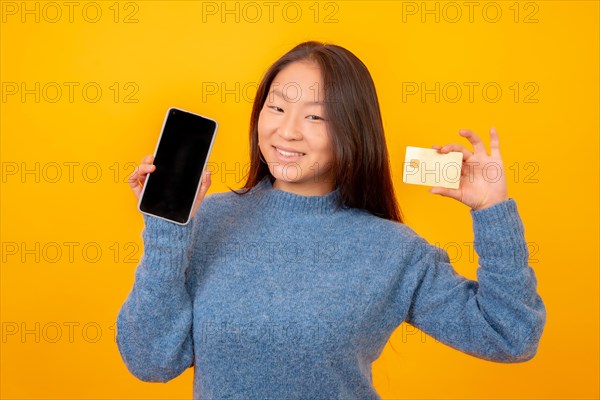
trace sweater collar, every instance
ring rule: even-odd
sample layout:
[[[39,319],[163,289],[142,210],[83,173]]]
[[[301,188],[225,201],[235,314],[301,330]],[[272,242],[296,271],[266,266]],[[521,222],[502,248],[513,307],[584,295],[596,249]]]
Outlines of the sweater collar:
[[[340,207],[339,198],[339,188],[324,195],[318,196],[304,196],[273,188],[271,180],[269,176],[265,176],[252,190],[251,196],[253,201],[257,206],[288,213],[317,214],[326,214],[334,212]]]

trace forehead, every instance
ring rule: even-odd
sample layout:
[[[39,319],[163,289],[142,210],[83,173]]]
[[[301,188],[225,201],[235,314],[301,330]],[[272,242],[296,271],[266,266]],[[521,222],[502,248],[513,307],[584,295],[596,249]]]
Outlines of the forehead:
[[[301,99],[304,102],[319,102],[323,101],[324,95],[322,74],[320,66],[317,63],[308,61],[298,61],[289,64],[278,73],[273,80],[269,89],[271,96],[280,97],[288,101],[296,102]]]

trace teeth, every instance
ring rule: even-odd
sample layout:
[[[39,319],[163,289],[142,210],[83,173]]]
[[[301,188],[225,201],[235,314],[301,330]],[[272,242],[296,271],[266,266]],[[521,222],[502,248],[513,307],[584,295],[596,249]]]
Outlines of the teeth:
[[[301,156],[304,154],[302,153],[298,153],[285,151],[278,148],[275,149],[280,153],[285,156]]]

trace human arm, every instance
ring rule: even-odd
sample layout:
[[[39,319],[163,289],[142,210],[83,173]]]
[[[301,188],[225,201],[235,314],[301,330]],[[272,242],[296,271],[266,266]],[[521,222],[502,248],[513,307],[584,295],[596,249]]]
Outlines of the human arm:
[[[440,152],[459,151],[463,153],[463,167],[459,189],[433,188],[429,192],[453,198],[471,207],[474,235],[474,247],[479,257],[478,281],[470,280],[457,274],[451,266],[446,252],[418,237],[413,248],[414,258],[411,263],[415,285],[412,304],[407,317],[408,322],[455,348],[478,357],[501,362],[519,362],[529,360],[536,352],[546,319],[546,310],[537,290],[537,281],[534,271],[528,264],[529,253],[524,235],[524,228],[514,199],[508,197],[506,180],[496,131],[493,127],[490,131],[491,141],[491,155],[487,154],[485,147],[477,135],[469,130],[461,130],[460,134],[468,139],[474,147],[474,153],[458,144],[435,146]],[[496,175],[489,174],[490,169],[495,171]]]
[[[449,261],[448,254],[439,248],[431,245],[421,238],[415,240],[412,253],[411,272],[415,283],[410,307],[405,320],[440,341],[467,354],[492,361],[509,363],[527,361],[536,354],[546,319],[546,309],[537,291],[537,281],[534,271],[528,264],[528,249],[525,241],[523,225],[513,198],[490,207],[471,212],[475,237],[474,246],[480,259],[477,271],[477,281],[468,279],[456,273]]]
[[[145,228],[142,233],[144,244],[144,254],[136,270],[133,288],[119,311],[117,319],[117,344],[122,358],[130,372],[141,380],[151,382],[166,382],[179,375],[193,363],[192,321],[192,301],[186,287],[186,276],[190,260],[189,250],[192,238],[193,221],[184,226],[177,225],[153,216],[143,215]]]
[[[143,381],[156,382],[165,382],[179,375],[193,363],[192,310],[193,280],[189,278],[193,269],[190,264],[193,254],[194,234],[198,227],[198,219],[195,215],[196,208],[200,205],[210,185],[210,176],[205,173],[191,221],[186,225],[178,225],[151,215],[143,214],[145,226],[142,234],[144,245],[144,253],[140,263],[137,267],[133,287],[117,316],[117,344],[122,358],[130,372]],[[135,196],[139,198],[141,187],[146,178],[154,169],[151,156],[147,156],[130,178],[130,184]]]

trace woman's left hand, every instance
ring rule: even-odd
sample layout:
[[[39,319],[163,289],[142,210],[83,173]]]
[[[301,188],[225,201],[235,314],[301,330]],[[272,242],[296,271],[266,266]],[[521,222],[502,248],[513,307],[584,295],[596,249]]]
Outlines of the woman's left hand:
[[[438,187],[431,188],[429,192],[453,198],[467,205],[473,210],[479,210],[490,207],[508,199],[506,178],[499,148],[499,138],[494,126],[490,130],[490,139],[491,155],[488,155],[485,146],[479,137],[473,131],[462,129],[458,131],[460,135],[467,138],[473,146],[474,152],[459,144],[448,144],[444,146],[431,146],[441,153],[456,151],[463,152],[463,161],[459,189],[453,189]]]

